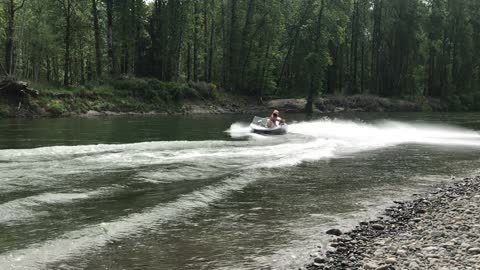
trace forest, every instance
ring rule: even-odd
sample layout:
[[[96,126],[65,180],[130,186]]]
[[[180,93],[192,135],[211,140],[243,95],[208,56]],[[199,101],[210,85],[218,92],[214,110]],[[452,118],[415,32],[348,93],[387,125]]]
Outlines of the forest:
[[[0,48],[3,53],[1,69],[2,74],[33,82],[71,87],[95,83],[100,84],[127,78],[149,78],[173,83],[203,82],[237,94],[257,97],[270,96],[305,96],[310,105],[318,95],[346,95],[363,94],[414,99],[438,98],[445,101],[455,110],[480,110],[480,1],[475,0],[196,0],[2,0]]]

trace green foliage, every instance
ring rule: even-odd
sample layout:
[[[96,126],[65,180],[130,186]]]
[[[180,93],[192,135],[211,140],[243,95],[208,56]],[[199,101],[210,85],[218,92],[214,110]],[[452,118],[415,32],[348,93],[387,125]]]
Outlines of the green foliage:
[[[60,100],[50,100],[47,105],[47,111],[53,115],[51,116],[53,116],[57,117],[63,115],[66,111],[67,113],[67,108],[66,108],[64,103]]]
[[[217,99],[221,88],[235,94],[250,95],[313,96],[318,93],[351,95],[360,94],[373,94],[389,97],[411,96],[443,99],[454,110],[477,110],[480,85],[480,0],[291,0],[157,1],[131,0],[113,1],[113,33],[112,48],[108,48],[106,0],[29,0],[15,13],[14,50],[17,77],[37,83],[45,94],[64,98],[81,96],[92,100],[117,95],[145,100],[152,104],[172,103],[193,99]],[[0,32],[0,48],[6,49],[7,28]],[[1,25],[8,25],[7,9],[2,8]],[[59,87],[68,75],[72,87]],[[92,3],[96,3],[99,18],[95,21]],[[62,2],[75,3],[70,11]],[[67,28],[67,14],[71,25]],[[101,33],[97,41],[95,32]]]
[[[200,82],[194,82],[190,81],[189,84],[190,88],[195,90],[198,96],[199,95],[204,98],[212,99],[216,99],[218,96],[218,92],[217,87],[216,85],[212,83]]]
[[[130,79],[126,80],[115,80],[111,82],[111,84],[114,88],[115,90],[120,91],[126,92],[131,95],[136,96],[141,96],[146,97],[146,93],[144,93],[150,89],[150,86],[148,82],[148,81],[141,79]]]
[[[115,90],[119,91],[125,95],[129,95],[142,98],[146,100],[155,101],[162,100],[166,102],[173,101],[180,101],[186,99],[196,99],[198,95],[197,91],[188,85],[186,84],[171,82],[166,82],[155,79],[140,79],[119,80],[113,81],[111,83]]]

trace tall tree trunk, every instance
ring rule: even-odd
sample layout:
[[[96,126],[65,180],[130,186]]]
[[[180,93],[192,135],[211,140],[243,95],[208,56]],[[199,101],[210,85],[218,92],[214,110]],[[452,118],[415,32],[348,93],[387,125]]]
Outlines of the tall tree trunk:
[[[343,93],[344,89],[344,76],[345,56],[345,47],[344,45],[340,45],[338,49],[339,60],[338,61],[338,67],[336,76],[338,76],[338,77],[336,81],[338,84],[337,89],[341,92],[339,93]]]
[[[229,67],[230,73],[229,80],[232,86],[236,86],[237,82],[236,77],[237,79],[237,61],[236,63],[237,55],[237,40],[236,35],[237,37],[236,31],[237,25],[237,4],[238,0],[231,0],[230,24],[229,39],[230,37],[229,46]]]
[[[92,60],[90,56],[88,56],[86,62],[86,77],[87,81],[92,81],[94,78],[94,68],[92,66]]]
[[[5,32],[5,57],[4,55],[5,63],[5,73],[9,76],[13,75],[14,71],[14,46],[15,24],[15,13],[24,6],[25,0],[22,0],[22,3],[17,7],[15,7],[14,0],[6,0],[8,1],[5,7],[6,11],[7,20]]]
[[[352,26],[351,41],[351,51],[350,58],[351,72],[350,77],[351,75],[350,86],[350,93],[354,94],[358,92],[357,78],[358,64],[358,52],[359,18],[359,0],[354,0],[354,8],[351,21]]]
[[[318,86],[320,81],[320,77],[324,74],[314,74],[321,71],[311,70],[309,72],[310,75],[308,88],[307,102],[305,110],[306,113],[313,113],[313,107],[315,98],[318,93]],[[318,16],[317,22],[316,37],[314,38],[315,42],[313,45],[314,53],[319,54],[321,48],[319,44],[319,40],[321,36],[322,32],[323,24],[323,17],[325,10],[325,0],[321,0],[321,7]]]
[[[133,33],[127,33],[127,24],[129,24],[132,22],[128,20],[129,8],[128,4],[126,0],[122,3],[122,13],[120,21],[121,21],[122,27],[122,36],[121,41],[122,45],[121,66],[120,66],[122,75],[123,74],[127,74],[129,71],[129,36]]]
[[[212,17],[211,21],[210,36],[209,50],[208,63],[208,72],[207,81],[210,82],[212,81],[213,63],[214,42],[215,28],[215,19]],[[212,6],[214,6],[214,1],[212,0]]]
[[[199,40],[198,36],[199,20],[199,16],[198,1],[200,0],[194,0],[194,35],[193,42],[194,40],[193,49],[193,79],[196,83],[198,80],[198,60]]]
[[[47,82],[50,82],[52,78],[51,77],[51,61],[49,56],[47,54],[46,59],[46,78]]]
[[[191,45],[192,44],[188,43],[187,48],[187,65],[186,67],[187,71],[187,81],[191,81]]]
[[[59,66],[58,62],[57,57],[54,56],[53,59],[53,72],[54,78],[52,79],[56,82],[59,82]]]
[[[113,1],[115,0],[107,0],[107,34],[108,58],[109,72],[112,78],[115,74],[115,65],[114,58],[113,37]]]
[[[246,67],[248,64],[248,59],[247,55],[249,54],[249,50],[247,50],[247,48],[251,47],[247,45],[251,43],[250,35],[251,37],[251,32],[252,24],[254,13],[254,8],[255,0],[250,0],[248,3],[247,12],[245,18],[245,22],[243,31],[242,36],[242,44],[240,52],[242,61],[242,65],[241,76],[240,78],[242,82],[242,84],[245,79],[245,71]]]
[[[7,14],[8,20],[6,26],[6,30],[5,53],[5,71],[8,75],[12,75],[13,71],[13,50],[14,28],[14,18],[15,20],[14,4],[13,0],[9,0],[9,2],[7,6]]]
[[[353,71],[354,69],[353,78],[353,89],[354,93],[358,93],[358,67],[359,63],[358,56],[359,51],[358,46],[359,48],[360,30],[360,15],[359,4],[359,0],[357,0],[356,7],[356,13],[355,20],[356,18],[355,26],[356,24],[355,31],[355,39],[354,56]]]
[[[65,87],[70,85],[71,77],[70,79],[71,71],[71,54],[70,50],[71,42],[71,17],[72,13],[71,11],[72,5],[71,0],[66,0],[64,8],[65,8],[66,29],[65,30],[65,41],[64,39],[65,45],[64,67],[64,83]]]
[[[203,75],[203,80],[208,81],[208,67],[209,49],[209,45],[208,20],[208,11],[207,13],[208,7],[208,1],[210,0],[202,0],[204,1],[203,14],[203,18],[204,34],[203,38],[204,38],[203,44],[204,48]]]
[[[97,0],[92,0],[93,25],[94,29],[95,43],[95,56],[96,74],[96,78],[99,79],[102,77],[102,63],[101,50],[101,46],[100,41],[101,43],[99,22],[97,4]]]
[[[265,86],[265,78],[266,72],[270,62],[270,56],[271,42],[267,41],[267,44],[263,61],[262,66],[261,74],[261,78],[260,85],[258,93],[258,100],[261,104],[263,101],[263,97]]]
[[[375,0],[373,10],[373,34],[372,41],[371,64],[370,74],[371,82],[371,88],[375,94],[380,94],[381,90],[381,81],[380,64],[381,62],[380,57],[381,41],[382,29],[381,31],[382,23],[382,0]]]
[[[228,73],[228,48],[227,35],[228,37],[226,24],[227,18],[226,13],[225,0],[221,0],[220,4],[221,6],[221,18],[222,36],[223,48],[222,53],[222,81],[223,85],[226,85],[227,81]]]
[[[185,4],[178,7],[180,14],[176,16],[178,16],[177,23],[173,24],[174,31],[172,31],[172,36],[173,40],[172,41],[173,45],[171,46],[170,61],[170,80],[175,80],[179,77],[182,60],[181,52],[184,45],[184,41],[186,32],[185,30],[187,26],[186,21],[188,20],[188,16],[186,6]]]
[[[136,27],[135,36],[135,51],[134,70],[134,74],[138,74],[139,69],[138,67],[142,58],[143,50],[142,46],[141,35],[143,28],[142,24],[140,20],[136,19],[135,22],[135,29]],[[140,7],[143,3],[143,0],[134,0],[134,7],[133,9],[134,13],[134,17],[141,16],[139,5]]]
[[[80,49],[80,82],[83,86],[84,85],[86,81],[85,76],[85,63],[84,52],[82,44],[80,43],[81,48]]]
[[[363,95],[365,88],[364,90],[365,86],[364,84],[365,80],[365,45],[363,41],[362,40],[361,51],[361,59],[360,66],[361,64],[360,87],[360,93],[362,93]]]
[[[424,95],[427,96],[432,96],[433,91],[434,79],[434,66],[435,68],[434,62],[435,64],[434,57],[434,52],[432,46],[431,47],[429,50],[428,70],[427,86]]]

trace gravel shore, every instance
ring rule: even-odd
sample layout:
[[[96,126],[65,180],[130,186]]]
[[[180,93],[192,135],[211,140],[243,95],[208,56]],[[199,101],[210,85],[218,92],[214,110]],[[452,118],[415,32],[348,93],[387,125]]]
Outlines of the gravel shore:
[[[334,269],[374,269],[378,270],[397,269],[434,269],[447,270],[480,269],[480,177],[465,179],[439,188],[412,201],[396,202],[395,206],[386,209],[385,216],[373,221],[362,222],[351,231],[344,234],[334,228],[327,233],[339,236],[331,241],[331,246],[335,249],[324,252],[320,252],[323,256],[315,258],[313,263],[307,266],[307,270]]]

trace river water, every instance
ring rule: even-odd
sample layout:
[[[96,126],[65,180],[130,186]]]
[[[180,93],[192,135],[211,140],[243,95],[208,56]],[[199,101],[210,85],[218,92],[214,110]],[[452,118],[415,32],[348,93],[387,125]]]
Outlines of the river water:
[[[252,116],[124,117],[21,120],[0,120],[0,269],[295,269],[310,261],[309,255],[317,251],[320,244],[324,249],[329,238],[323,232],[332,227],[349,229],[359,221],[375,217],[381,209],[395,200],[408,198],[411,194],[424,192],[434,185],[460,177],[476,175],[480,164],[480,114],[391,114],[365,113],[365,114],[322,116],[307,120],[303,115],[289,115],[289,135],[277,137],[266,137],[250,134],[247,124]]]

